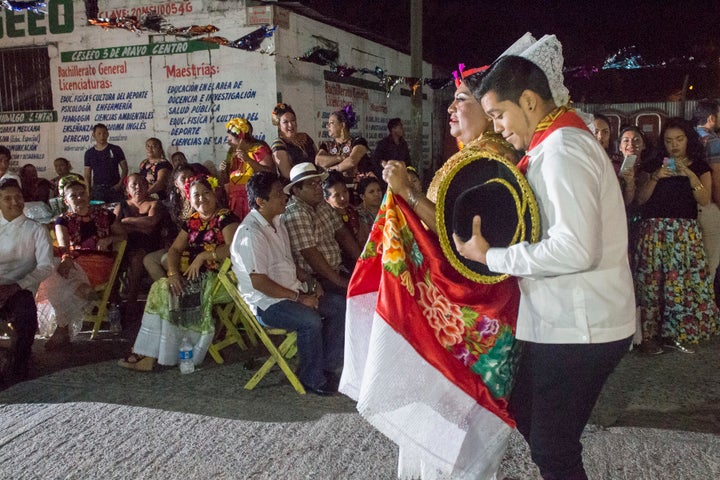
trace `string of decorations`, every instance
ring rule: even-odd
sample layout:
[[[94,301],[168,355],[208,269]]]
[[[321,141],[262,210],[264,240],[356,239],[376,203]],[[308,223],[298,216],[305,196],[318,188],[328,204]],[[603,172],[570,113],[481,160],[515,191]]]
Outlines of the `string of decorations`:
[[[373,75],[377,77],[379,84],[384,90],[388,98],[392,92],[399,84],[403,83],[415,93],[418,88],[424,84],[435,90],[447,87],[454,84],[451,76],[436,78],[422,78],[397,75],[387,75],[382,68],[377,66],[373,69],[356,67],[337,63],[338,55],[337,50],[316,46],[311,49],[301,56],[293,57],[294,60],[312,63],[322,66],[329,66],[334,73],[341,77],[349,77],[355,74],[366,75]]]
[[[23,1],[3,0],[1,4],[4,8],[9,10],[18,12],[25,11],[29,11],[38,14],[47,14],[47,6],[46,2],[42,1]]]
[[[211,35],[220,30],[213,25],[195,25],[183,27],[176,27],[156,13],[152,12],[139,17],[131,16],[105,18],[101,17],[88,19],[89,24],[107,29],[121,28],[139,34],[147,31],[187,38],[199,37],[203,35],[209,35],[198,39],[199,40],[248,51],[255,51],[259,49],[264,39],[272,36],[277,26],[264,25],[253,31],[235,40],[231,41],[224,37]],[[264,51],[260,53],[273,53]]]

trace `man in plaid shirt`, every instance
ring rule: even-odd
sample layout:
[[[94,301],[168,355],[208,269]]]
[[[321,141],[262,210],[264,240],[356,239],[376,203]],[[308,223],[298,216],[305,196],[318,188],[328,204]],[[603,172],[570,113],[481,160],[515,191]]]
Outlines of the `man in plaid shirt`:
[[[293,256],[299,267],[307,273],[315,275],[326,291],[345,294],[347,289],[349,273],[341,270],[341,247],[350,257],[359,258],[361,248],[351,233],[344,225],[341,219],[324,199],[321,184],[328,174],[319,172],[313,164],[306,162],[293,167],[290,174],[291,182],[284,189],[285,193],[293,195],[282,218],[289,234]]]

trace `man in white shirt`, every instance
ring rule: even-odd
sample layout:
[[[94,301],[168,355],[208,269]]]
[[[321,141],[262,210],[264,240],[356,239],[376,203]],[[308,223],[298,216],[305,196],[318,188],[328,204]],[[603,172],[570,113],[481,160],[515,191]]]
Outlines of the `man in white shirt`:
[[[253,175],[246,185],[251,210],[238,228],[231,245],[231,258],[241,294],[263,325],[297,331],[297,344],[299,360],[297,375],[306,390],[319,395],[330,395],[337,391],[338,372],[342,363],[344,340],[345,297],[324,291],[318,283],[316,289],[308,288],[311,278],[299,278],[304,272],[295,266],[287,230],[280,218],[286,207],[288,196],[283,190],[284,180],[272,172],[260,172]]]
[[[26,378],[28,371],[28,363],[37,326],[37,312],[34,297],[41,281],[48,277],[53,269],[53,256],[52,243],[47,228],[25,217],[23,213],[24,205],[22,191],[16,179],[0,179],[0,210],[2,214],[0,221],[0,318],[11,322],[17,334],[13,368],[13,373],[19,378]]]
[[[524,170],[540,207],[542,239],[534,244],[522,243],[506,248],[490,248],[481,233],[479,216],[473,220],[473,236],[466,244],[455,237],[456,247],[463,256],[487,264],[490,270],[520,277],[521,296],[516,335],[523,347],[509,404],[509,410],[530,447],[532,456],[544,479],[587,479],[582,462],[580,437],[604,383],[628,349],[635,326],[633,285],[627,258],[627,235],[625,209],[614,171],[601,146],[573,111],[566,108],[567,98],[558,102],[552,85],[562,85],[562,58],[557,40],[552,36],[546,58],[507,56],[498,60],[473,92],[493,121],[495,130],[516,148],[528,152],[517,166]]]

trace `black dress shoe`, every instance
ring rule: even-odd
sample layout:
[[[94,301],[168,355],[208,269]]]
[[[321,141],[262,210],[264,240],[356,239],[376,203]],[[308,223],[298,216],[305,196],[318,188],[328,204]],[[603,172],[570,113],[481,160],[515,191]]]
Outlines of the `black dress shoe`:
[[[334,395],[338,391],[335,389],[333,389],[325,383],[315,387],[308,386],[303,383],[303,386],[306,392],[312,393],[321,396],[329,396]]]

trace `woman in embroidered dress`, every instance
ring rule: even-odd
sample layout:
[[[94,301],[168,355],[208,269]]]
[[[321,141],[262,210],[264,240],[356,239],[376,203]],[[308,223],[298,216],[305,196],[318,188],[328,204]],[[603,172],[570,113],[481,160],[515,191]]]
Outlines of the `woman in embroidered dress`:
[[[167,253],[168,276],[153,283],[147,301],[140,329],[131,354],[118,362],[121,367],[141,371],[152,370],[156,362],[162,365],[177,365],[180,343],[185,335],[193,345],[193,359],[196,366],[202,363],[214,335],[214,324],[211,312],[212,304],[216,301],[227,301],[228,299],[213,298],[211,294],[216,278],[216,273],[224,259],[229,258],[229,245],[239,224],[237,217],[228,209],[219,207],[214,189],[218,181],[212,177],[199,176],[191,178],[186,184],[188,195],[195,211],[186,222]],[[170,295],[179,296],[186,292],[190,284],[199,285],[200,314],[191,318],[177,318],[170,309]],[[181,258],[185,250],[189,251],[189,267],[181,273]],[[224,289],[220,289],[221,294],[225,294]]]
[[[354,137],[350,136],[350,129],[356,125],[356,116],[350,104],[342,110],[337,111],[331,114],[327,123],[327,132],[331,140],[321,143],[314,161],[317,165],[328,170],[337,170],[343,173],[347,183],[353,191],[362,174],[371,173],[371,160],[369,156],[369,149],[367,141],[361,136]]]
[[[661,345],[686,353],[695,353],[689,346],[718,333],[719,313],[715,303],[713,288],[706,270],[706,258],[697,220],[698,206],[710,203],[712,186],[710,168],[704,160],[704,149],[695,130],[682,118],[670,118],[660,134],[666,148],[664,154],[650,159],[642,164],[636,201],[641,205],[641,222],[638,228],[635,256],[635,276],[637,300],[641,312],[642,342],[639,348],[641,352],[652,354],[664,353]]]
[[[53,275],[44,283],[38,298],[38,304],[46,298],[55,310],[57,328],[44,347],[48,349],[55,349],[70,345],[70,322],[81,321],[83,314],[82,309],[87,301],[95,299],[94,287],[106,281],[115,257],[109,253],[113,244],[125,238],[125,232],[114,213],[99,205],[91,205],[85,182],[75,175],[68,175],[60,180],[59,189],[69,210],[56,219],[55,232],[60,252],[62,256]]]
[[[227,139],[230,146],[226,160],[220,164],[220,181],[227,192],[229,207],[241,221],[250,212],[249,208],[246,187],[245,185],[254,172],[263,171],[274,171],[275,167],[270,147],[263,141],[253,137],[253,129],[251,123],[243,118],[233,118],[226,124],[227,132]]]
[[[497,417],[485,424],[487,418],[481,405],[506,405],[511,383],[510,368],[500,374],[489,365],[512,365],[512,351],[519,293],[516,280],[511,277],[494,284],[480,284],[460,276],[450,265],[441,248],[436,223],[436,203],[440,185],[469,154],[501,156],[516,164],[518,158],[512,147],[492,131],[491,123],[465,82],[465,75],[457,76],[455,98],[448,108],[451,134],[464,145],[463,151],[451,157],[435,175],[428,191],[428,199],[413,188],[404,162],[388,161],[382,174],[390,189],[362,256],[358,261],[348,293],[348,309],[356,312],[346,319],[345,361],[340,391],[358,401],[358,409],[363,416],[399,445],[398,477],[403,478],[485,478],[479,475],[467,476],[478,467],[471,462],[501,463],[502,451],[490,460],[478,460],[481,446],[489,451],[492,441],[480,441],[486,426],[503,424]],[[383,317],[403,317],[404,333],[387,325]],[[464,390],[457,385],[474,385]],[[507,422],[503,431],[511,431]],[[455,477],[457,471],[467,473]],[[490,389],[501,384],[501,389]]]
[[[147,158],[140,163],[139,168],[139,173],[147,180],[149,187],[148,194],[151,195],[155,194],[161,200],[166,199],[166,191],[172,170],[172,164],[166,159],[161,140],[153,137],[148,139],[145,144]]]
[[[290,105],[283,103],[278,103],[272,111],[272,124],[278,127],[279,137],[272,143],[271,147],[273,154],[273,158],[281,175],[286,178],[290,179],[290,171],[292,167],[300,163],[307,162],[314,163],[317,151],[313,140],[305,133],[297,132],[297,122],[295,113]]]

